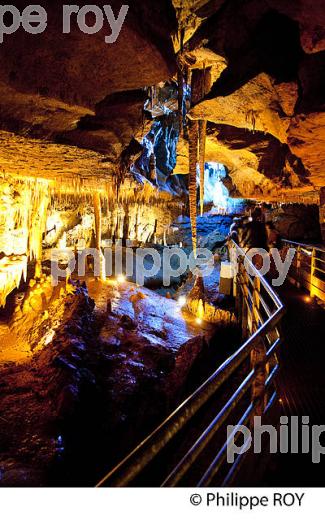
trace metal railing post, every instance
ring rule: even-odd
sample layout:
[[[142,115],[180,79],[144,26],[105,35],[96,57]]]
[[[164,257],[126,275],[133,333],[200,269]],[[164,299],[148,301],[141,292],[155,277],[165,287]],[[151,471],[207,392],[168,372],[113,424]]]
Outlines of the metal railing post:
[[[311,298],[316,298],[324,302],[325,300],[325,249],[314,245],[300,243],[291,241],[284,239],[283,242],[284,244],[295,248],[296,252],[295,262],[291,271],[292,275],[288,278],[294,285],[300,289],[303,289],[309,292]]]
[[[316,252],[315,248],[312,249],[311,264],[311,268],[310,287],[310,296],[313,297],[314,293],[313,289],[314,285],[315,270],[316,264]]]
[[[258,329],[259,325],[259,320],[260,298],[260,292],[261,288],[260,279],[257,277],[255,277],[254,280],[253,298],[252,307],[252,331],[254,332]]]
[[[256,411],[256,415],[262,415],[267,403],[267,398],[265,390],[265,385],[268,373],[266,358],[266,347],[263,338],[261,337],[252,350],[250,357],[251,368],[256,371],[256,377],[252,384],[252,402],[258,401]],[[256,276],[254,280],[253,298],[252,307],[252,321],[253,333],[259,329],[259,320],[260,298],[261,285],[260,278]]]
[[[241,315],[242,327],[242,336],[245,340],[248,336],[248,315],[249,311],[248,304],[248,286],[249,284],[248,275],[244,265],[244,259],[240,259],[239,268],[241,272],[241,281],[242,303],[242,311]]]
[[[297,248],[297,260],[296,264],[297,274],[297,287],[300,288],[301,284],[301,280],[300,282],[301,276],[301,248],[299,245]]]
[[[238,323],[242,323],[243,307],[244,303],[243,301],[243,297],[241,289],[241,278],[242,274],[241,269],[242,260],[238,258],[238,266],[236,275],[234,279],[234,288],[235,302],[236,314],[238,322]]]

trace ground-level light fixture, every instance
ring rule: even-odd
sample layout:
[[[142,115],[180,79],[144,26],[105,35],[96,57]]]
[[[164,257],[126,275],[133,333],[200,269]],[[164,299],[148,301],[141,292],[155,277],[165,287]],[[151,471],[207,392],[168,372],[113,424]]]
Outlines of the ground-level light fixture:
[[[186,304],[187,300],[185,296],[180,296],[178,299],[178,304],[182,307]]]

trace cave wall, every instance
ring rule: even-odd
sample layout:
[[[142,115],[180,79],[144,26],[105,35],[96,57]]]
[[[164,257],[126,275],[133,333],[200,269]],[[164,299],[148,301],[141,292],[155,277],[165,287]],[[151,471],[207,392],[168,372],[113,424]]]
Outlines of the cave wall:
[[[104,160],[108,173],[118,176],[121,169],[128,170],[141,154],[142,139],[150,130],[152,123],[143,112],[148,87],[176,79],[176,62],[180,61],[188,78],[192,76],[193,97],[190,118],[208,119],[207,155],[209,160],[225,162],[235,188],[241,195],[279,198],[282,192],[297,198],[318,192],[323,183],[324,117],[324,12],[321,1],[299,0],[293,4],[290,0],[229,0],[210,2],[166,0],[158,5],[147,2],[130,2],[130,9],[117,42],[111,45],[104,43],[106,27],[96,35],[85,35],[74,26],[71,35],[63,35],[61,29],[61,3],[45,2],[49,23],[47,30],[41,35],[32,36],[20,31],[6,38],[0,49],[0,127],[3,145],[13,138],[6,131],[59,144],[65,154],[73,146],[76,158],[84,159],[86,149],[98,153],[98,165]],[[180,142],[176,167],[171,146],[175,147],[175,137],[166,145],[167,125],[163,123],[155,148],[158,169],[163,175],[162,180],[171,173],[188,173],[186,145]],[[177,56],[182,32],[184,41],[181,53]],[[114,0],[112,7],[117,11],[120,5]],[[92,169],[95,165],[90,163],[85,168]],[[204,85],[202,98],[202,77]]]
[[[47,232],[44,214],[53,210],[51,199],[68,194],[76,199],[69,211],[59,208],[61,224],[48,241],[47,247],[58,244],[65,232],[71,243],[80,223],[80,204],[87,203],[92,214],[92,193],[99,190],[103,205],[104,238],[121,238],[127,232],[138,242],[161,238],[175,216],[183,211],[189,170],[188,120],[207,121],[206,161],[217,161],[225,165],[227,172],[226,184],[232,196],[263,200],[319,203],[320,191],[324,184],[324,63],[325,55],[324,12],[321,1],[299,0],[293,4],[290,0],[222,0],[215,2],[165,1],[154,4],[145,0],[140,3],[133,1],[118,41],[110,46],[104,43],[105,28],[96,35],[85,35],[74,26],[71,35],[62,35],[61,2],[44,4],[48,12],[49,26],[42,35],[32,36],[21,30],[7,37],[0,47],[0,110],[1,198],[0,243],[2,256],[16,255],[39,259],[41,246],[40,236]],[[186,89],[182,93],[187,125],[182,130],[177,109],[181,81]],[[156,91],[161,114],[156,116],[146,108],[152,91]],[[37,179],[37,197],[33,195],[33,179]],[[121,4],[115,0],[111,5],[116,11]],[[322,194],[320,220],[324,212]],[[194,94],[190,101],[190,85]]]
[[[316,205],[290,204],[289,205],[283,204],[272,212],[272,220],[281,237],[292,241],[321,242],[321,232],[319,218],[319,207]]]
[[[224,162],[237,190],[248,196],[280,200],[283,193],[288,199],[299,201],[300,197],[307,197],[315,203],[319,202],[319,192],[324,183],[324,70],[324,9],[321,1],[300,0],[296,2],[269,0],[241,2],[237,0],[208,3],[193,10],[201,21],[198,28],[189,39],[184,51],[190,58],[201,45],[201,52],[212,53],[224,59],[226,64],[203,99],[194,104],[189,114],[192,119],[208,119],[207,152],[209,159]],[[179,150],[178,172],[186,171],[186,144]]]
[[[71,35],[62,34],[62,6],[64,2],[43,2],[48,14],[48,27],[42,35],[31,35],[22,30],[9,37],[5,37],[4,42],[0,47],[0,128],[21,135],[78,147],[75,153],[84,148],[96,151],[105,157],[106,165],[112,173],[119,167],[123,151],[133,139],[143,137],[143,119],[144,89],[167,79],[174,73],[176,62],[170,34],[176,27],[175,11],[168,0],[157,5],[147,2],[128,2],[129,10],[118,39],[114,44],[106,44],[104,40],[109,28],[105,27],[97,34],[85,35],[73,23]],[[114,13],[118,12],[122,4],[115,0],[111,3]],[[25,2],[19,1],[16,7],[25,7]],[[3,134],[3,139],[10,139],[9,135]],[[97,2],[98,7],[105,2]]]

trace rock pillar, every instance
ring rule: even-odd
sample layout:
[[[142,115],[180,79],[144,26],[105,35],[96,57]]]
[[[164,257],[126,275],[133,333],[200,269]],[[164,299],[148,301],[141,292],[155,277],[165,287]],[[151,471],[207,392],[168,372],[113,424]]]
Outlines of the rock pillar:
[[[322,237],[324,244],[325,242],[325,187],[322,187],[320,191],[320,224]]]

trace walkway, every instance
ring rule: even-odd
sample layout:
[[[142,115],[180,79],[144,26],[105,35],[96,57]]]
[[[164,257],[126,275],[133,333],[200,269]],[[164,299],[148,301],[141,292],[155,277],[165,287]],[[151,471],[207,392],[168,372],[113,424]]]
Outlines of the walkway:
[[[325,425],[325,344],[324,339],[325,309],[314,303],[307,294],[288,284],[279,291],[280,299],[285,303],[287,311],[282,323],[283,336],[285,341],[281,349],[280,358],[281,371],[278,380],[278,391],[281,416],[295,416],[299,416],[299,443],[301,443],[301,420],[302,416],[308,416],[310,426],[317,425]],[[245,485],[262,486],[325,486],[325,456],[321,456],[320,464],[313,464],[311,460],[311,453],[305,454],[283,454],[266,456],[264,451],[262,456],[248,456],[245,470],[239,474],[235,484],[242,486],[242,480],[245,476]],[[325,447],[325,433],[320,436],[320,441]]]

